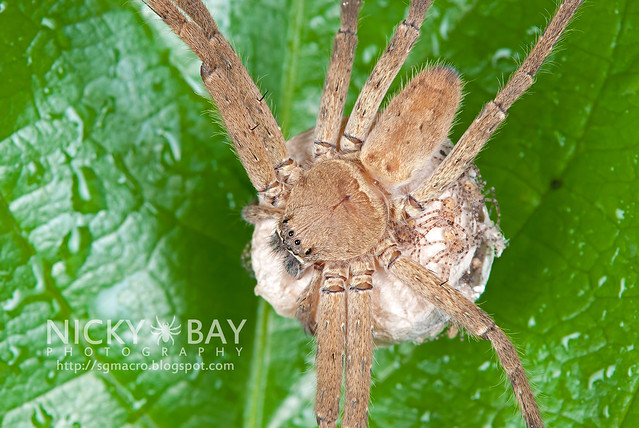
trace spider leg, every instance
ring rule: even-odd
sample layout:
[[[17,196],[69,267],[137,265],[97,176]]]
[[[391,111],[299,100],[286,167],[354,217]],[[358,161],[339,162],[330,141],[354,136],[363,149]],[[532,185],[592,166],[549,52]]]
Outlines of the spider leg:
[[[345,375],[345,401],[344,416],[342,422],[343,427],[367,427],[373,352],[373,336],[371,308],[370,304],[372,285],[372,275],[375,269],[373,259],[366,256],[354,261],[351,265],[351,276],[348,287],[347,296],[346,362]]]
[[[308,334],[315,335],[317,330],[316,318],[318,307],[318,301],[322,279],[322,265],[314,265],[313,275],[310,283],[303,291],[297,301],[298,307],[296,311],[295,316],[300,322]]]
[[[218,31],[217,26],[207,8],[201,0],[174,0],[178,7],[184,11],[197,25],[201,27],[209,38],[214,36]]]
[[[336,149],[340,131],[344,107],[348,90],[357,40],[356,32],[360,0],[341,1],[341,25],[334,39],[334,44],[320,102],[320,106],[314,134],[314,156],[321,156]]]
[[[523,63],[511,78],[507,85],[499,92],[494,100],[488,103],[462,136],[449,154],[430,177],[408,197],[423,201],[437,196],[448,184],[456,181],[467,170],[469,165],[490,138],[499,125],[505,120],[508,111],[512,104],[533,84],[535,75],[561,36],[573,15],[584,0],[565,0],[559,7],[547,28]]]
[[[385,240],[376,250],[376,254],[381,264],[413,290],[441,310],[449,315],[456,324],[464,327],[467,331],[476,336],[490,341],[498,356],[501,364],[509,379],[525,420],[527,427],[542,428],[543,423],[533,394],[530,387],[516,350],[505,334],[494,322],[490,316],[456,290],[448,285],[433,273],[418,263],[404,256],[390,240]]]
[[[246,222],[254,225],[263,220],[270,219],[278,219],[282,217],[284,211],[280,208],[273,207],[266,205],[261,205],[252,204],[244,206],[241,212],[242,217]]]
[[[386,49],[378,61],[361,91],[356,102],[340,142],[340,151],[345,152],[354,152],[359,151],[362,144],[368,135],[382,101],[391,84],[407,57],[420,34],[420,28],[425,18],[426,12],[430,6],[432,0],[413,0],[410,5],[406,19],[400,23]]]
[[[294,164],[287,156],[283,136],[278,125],[259,90],[250,77],[230,45],[219,32],[213,19],[200,0],[145,0],[145,2],[191,49],[202,61],[201,76],[217,107],[240,159],[254,187],[265,196],[268,202],[275,204],[282,191],[281,181],[286,181],[290,173],[296,169]],[[289,167],[285,174],[276,175],[284,164]]]
[[[322,427],[335,427],[339,414],[339,407],[344,357],[344,352],[346,329],[346,283],[349,274],[348,267],[343,263],[328,263],[323,270],[319,297],[317,331],[317,385],[315,411],[318,425]]]

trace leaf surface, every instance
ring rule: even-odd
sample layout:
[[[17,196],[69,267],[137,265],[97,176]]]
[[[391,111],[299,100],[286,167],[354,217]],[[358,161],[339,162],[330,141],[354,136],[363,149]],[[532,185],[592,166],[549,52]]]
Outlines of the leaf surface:
[[[220,126],[208,117],[196,59],[142,5],[108,1],[57,0],[35,3],[0,2],[0,420],[2,425],[169,426],[311,426],[314,422],[313,343],[292,320],[282,319],[252,293],[254,281],[242,266],[241,255],[252,230],[240,220],[239,209],[255,195]],[[639,421],[639,378],[637,261],[639,180],[639,147],[637,141],[639,70],[639,4],[621,1],[587,2],[530,92],[514,105],[505,124],[477,160],[485,180],[496,189],[504,232],[511,245],[495,263],[488,287],[479,303],[517,343],[549,426],[635,426]],[[370,426],[519,426],[522,420],[489,343],[443,338],[422,345],[404,344],[375,351]],[[339,24],[339,2],[324,1],[209,1],[220,25],[267,96],[287,138],[313,126],[333,36]],[[466,82],[464,105],[452,134],[455,141],[513,70],[556,6],[552,0],[482,2],[437,0],[422,30],[422,37],[390,92],[396,91],[414,68],[438,59],[457,68]],[[60,326],[97,319],[105,322],[91,330],[91,338],[107,338],[106,320],[146,320],[157,325],[155,317],[170,324],[174,315],[182,330],[173,346],[144,331],[128,357],[116,342],[106,355],[105,344],[47,345],[47,319]],[[347,107],[348,112],[374,63],[406,10],[403,2],[368,2],[362,10],[357,53]],[[84,370],[86,364],[151,362],[233,364],[233,369],[208,370]],[[217,319],[227,343],[217,334],[205,345],[187,346],[187,320],[200,320],[204,338]],[[227,318],[237,324],[246,319],[236,345]],[[59,368],[59,362],[82,364],[78,372]]]

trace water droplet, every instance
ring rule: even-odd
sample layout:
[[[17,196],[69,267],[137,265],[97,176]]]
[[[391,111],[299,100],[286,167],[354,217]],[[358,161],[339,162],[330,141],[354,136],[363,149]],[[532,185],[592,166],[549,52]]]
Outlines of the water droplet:
[[[171,133],[167,132],[163,130],[160,130],[159,133],[167,142],[170,150],[170,155],[171,159],[165,159],[167,163],[172,164],[181,160],[181,145],[179,140]]]
[[[371,63],[371,62],[378,52],[379,49],[377,45],[372,44],[363,49],[362,53],[362,57],[363,61],[367,64]]]
[[[196,380],[198,376],[202,373],[201,368],[203,364],[203,362],[202,358],[199,354],[196,358],[196,360],[192,370],[191,371],[188,375],[188,379],[192,381]]]
[[[493,55],[491,59],[491,63],[493,67],[496,67],[499,60],[505,58],[511,58],[513,55],[512,50],[508,48],[501,48],[496,51]]]
[[[47,383],[52,384],[57,376],[57,371],[55,370],[51,370],[47,372],[45,376],[45,379]]]
[[[87,185],[87,181],[85,176],[83,173],[83,169],[78,169],[76,176],[78,179],[77,188],[78,194],[82,200],[87,201],[91,200],[91,194],[89,190],[89,186]]]
[[[115,103],[113,97],[108,97],[104,103],[100,108],[98,115],[93,126],[97,128],[101,128],[103,126],[103,122],[105,118],[108,114],[114,110]]]
[[[600,381],[604,379],[604,369],[600,369],[590,376],[588,383],[588,389],[591,389],[592,387],[595,382]]]
[[[134,401],[131,405],[132,409],[135,411],[139,410],[140,409],[145,405],[146,405],[147,401],[146,399],[142,399],[140,400]]]
[[[562,338],[561,341],[562,344],[567,351],[568,349],[568,345],[571,340],[579,338],[581,335],[581,333],[577,332],[576,332]]]
[[[57,23],[55,20],[55,19],[47,17],[43,17],[41,21],[41,25],[52,30],[55,30],[57,27]]]
[[[537,26],[532,26],[528,28],[526,32],[529,35],[536,35],[541,34],[541,28]]]
[[[80,115],[74,108],[70,106],[65,109],[64,114],[65,118],[75,126],[77,130],[77,133],[74,139],[68,143],[66,147],[66,152],[72,157],[76,156],[82,146],[84,139],[84,122]]]
[[[451,26],[450,17],[448,14],[445,14],[443,18],[439,27],[439,32],[443,40],[447,40],[448,38],[448,34]]]
[[[556,131],[555,130],[554,135],[561,148],[565,147],[567,141],[567,137],[564,135]]]
[[[20,290],[21,289],[14,289],[11,298],[7,299],[2,305],[3,310],[7,312],[9,312],[15,310],[19,305],[22,300],[22,294]]]
[[[4,9],[5,11],[7,5],[6,2],[2,1],[4,2],[0,2],[0,13],[4,12]]]
[[[228,192],[226,196],[229,204],[229,208],[232,210],[236,208],[236,204],[234,200],[233,195],[231,192]]]
[[[31,419],[31,423],[36,427],[48,427],[52,426],[53,417],[49,413],[40,403],[38,406],[34,408],[33,413]]]
[[[12,366],[17,365],[19,362],[21,351],[19,348],[14,345],[10,344],[8,347],[8,349],[11,355],[11,358],[7,361],[7,365]]]
[[[81,239],[80,238],[80,234],[77,228],[73,228],[69,234],[69,238],[67,242],[67,248],[70,254],[77,254],[80,248]]]
[[[318,16],[313,17],[309,20],[308,25],[310,29],[315,30],[322,28],[326,25],[326,20],[322,15],[318,15]]]
[[[626,289],[626,279],[624,278],[622,278],[620,282],[620,289],[618,297],[621,298],[623,294]]]

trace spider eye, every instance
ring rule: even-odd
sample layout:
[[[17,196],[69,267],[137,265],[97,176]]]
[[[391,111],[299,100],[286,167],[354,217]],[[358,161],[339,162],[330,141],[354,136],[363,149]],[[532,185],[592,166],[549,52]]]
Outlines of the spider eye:
[[[289,219],[285,219],[281,222],[284,224],[288,223],[289,221]]]
[[[292,230],[288,232],[288,236],[291,237],[294,235],[294,230],[293,232]]]
[[[307,251],[306,249],[305,255],[310,255],[312,251],[312,250],[310,247]]]
[[[300,245],[301,243],[302,242],[298,239],[294,241],[295,245]]]

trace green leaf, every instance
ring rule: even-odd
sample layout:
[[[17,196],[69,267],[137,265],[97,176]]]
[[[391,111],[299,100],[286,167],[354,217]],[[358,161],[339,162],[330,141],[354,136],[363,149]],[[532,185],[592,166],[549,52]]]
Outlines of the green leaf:
[[[0,2],[0,425],[173,426],[309,426],[313,424],[313,343],[293,320],[282,319],[253,294],[254,281],[242,266],[241,255],[252,231],[239,218],[240,210],[255,194],[219,127],[203,113],[210,109],[198,76],[199,63],[143,5],[109,1]],[[639,180],[639,146],[637,142],[639,67],[638,3],[618,0],[609,2],[587,2],[530,92],[512,107],[508,120],[477,161],[485,179],[495,190],[509,247],[495,263],[489,286],[479,302],[519,347],[548,426],[635,426],[639,421],[639,380],[637,259]],[[518,426],[522,420],[489,343],[445,338],[421,345],[405,344],[376,350],[370,426]],[[287,137],[312,126],[339,16],[339,2],[321,1],[210,1],[218,22],[267,96]],[[452,137],[456,140],[512,71],[555,8],[555,1],[436,1],[422,30],[422,37],[401,74],[405,81],[413,68],[439,59],[456,67],[466,80],[464,105]],[[65,321],[111,320],[154,321],[171,322],[173,315],[183,328],[174,346],[147,334],[122,357],[123,345],[93,345],[84,340],[68,347],[55,340],[47,346],[47,319],[62,329]],[[347,109],[352,105],[373,64],[406,10],[403,2],[368,2],[362,10],[356,59]],[[151,363],[233,363],[233,369],[172,371],[60,369],[59,364]],[[228,344],[214,336],[198,356],[198,346],[186,346],[185,328],[188,319],[201,321],[203,334],[218,319]],[[235,345],[227,321],[247,320]],[[91,338],[107,338],[105,325],[90,329]]]

